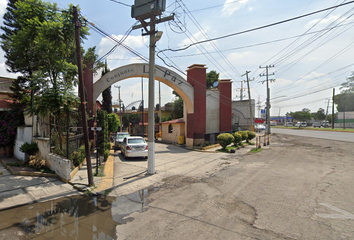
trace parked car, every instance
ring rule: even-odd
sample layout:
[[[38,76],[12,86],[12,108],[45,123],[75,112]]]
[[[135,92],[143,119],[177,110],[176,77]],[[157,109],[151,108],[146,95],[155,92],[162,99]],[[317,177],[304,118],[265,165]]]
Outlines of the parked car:
[[[124,158],[131,157],[145,157],[147,160],[148,156],[148,145],[145,141],[143,137],[137,136],[127,136],[129,137],[125,137],[121,145],[121,152]]]
[[[307,127],[307,123],[305,122],[298,122],[294,125],[297,127]]]
[[[285,122],[284,125],[284,127],[292,127],[293,125],[293,123],[291,122]]]
[[[277,121],[270,121],[270,126],[277,126]]]
[[[322,126],[321,123],[322,122],[314,122],[312,125],[312,127],[316,128],[316,127],[320,128]]]
[[[256,124],[254,128],[255,130],[255,132],[259,132],[267,130],[266,129],[266,128],[264,124]]]
[[[125,138],[130,136],[131,135],[127,132],[117,132],[115,139],[115,145],[114,149],[116,150],[121,148],[121,145],[124,139]]]
[[[329,127],[330,126],[329,121],[324,120],[323,122],[322,120],[322,126],[325,127]]]

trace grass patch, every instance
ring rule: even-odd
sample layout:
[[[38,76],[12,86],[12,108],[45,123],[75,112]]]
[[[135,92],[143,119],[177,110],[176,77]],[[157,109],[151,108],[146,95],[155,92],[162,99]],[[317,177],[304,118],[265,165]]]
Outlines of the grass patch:
[[[55,174],[55,171],[53,171],[47,167],[45,165],[41,170],[40,168],[40,172],[45,173]]]
[[[254,148],[249,152],[254,153],[260,152],[263,150],[260,148]]]
[[[10,166],[18,166],[16,167],[21,166],[21,163],[8,163],[5,165]]]

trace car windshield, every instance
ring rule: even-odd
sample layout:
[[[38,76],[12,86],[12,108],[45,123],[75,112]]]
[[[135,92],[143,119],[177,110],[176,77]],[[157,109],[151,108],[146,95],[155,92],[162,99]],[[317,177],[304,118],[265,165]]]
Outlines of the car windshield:
[[[117,139],[121,139],[121,140],[125,138],[131,136],[128,134],[117,134]]]
[[[145,140],[141,138],[135,138],[131,139],[128,139],[128,143],[131,144],[138,144],[145,143]]]

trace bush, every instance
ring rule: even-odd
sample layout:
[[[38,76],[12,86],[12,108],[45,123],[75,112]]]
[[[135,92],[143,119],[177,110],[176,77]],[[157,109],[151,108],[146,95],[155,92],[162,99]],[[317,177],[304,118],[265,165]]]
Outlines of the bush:
[[[32,155],[36,154],[39,150],[37,142],[34,142],[30,143],[26,142],[20,147],[20,151],[24,153],[27,153],[28,155]]]
[[[110,153],[110,150],[105,150],[104,153],[104,161],[107,161],[108,158]]]
[[[241,134],[238,133],[238,132],[234,132],[236,133],[233,133],[234,140],[233,141],[234,145],[236,146],[240,143],[242,142],[242,138]]]
[[[256,137],[256,134],[254,132],[248,131],[247,132],[248,135],[247,142],[250,140],[251,140]]]
[[[247,132],[245,131],[240,131],[238,132],[242,137],[242,141],[247,140],[248,136]]]
[[[39,170],[43,168],[45,165],[45,159],[44,159],[40,157],[32,156],[31,157],[30,155],[29,166],[34,168],[35,170]]]
[[[218,134],[217,139],[219,143],[222,147],[224,149],[230,144],[233,142],[234,138],[232,134],[228,133],[223,133],[219,135]]]
[[[85,151],[85,147],[84,145],[82,146],[75,151],[73,153],[70,157],[70,159],[72,162],[72,163],[75,167],[80,165],[84,160],[86,156]]]

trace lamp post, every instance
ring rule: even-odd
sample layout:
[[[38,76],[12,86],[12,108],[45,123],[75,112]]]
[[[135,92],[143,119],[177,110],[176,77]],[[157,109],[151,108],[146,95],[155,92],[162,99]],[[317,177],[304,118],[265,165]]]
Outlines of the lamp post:
[[[122,119],[121,113],[122,114],[121,110],[121,106],[120,91],[120,87],[122,86],[115,86],[113,87],[118,88],[118,101],[120,113],[119,115],[120,117],[120,123],[122,127]],[[120,132],[122,132],[122,128],[121,126],[120,128]]]

